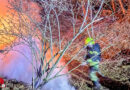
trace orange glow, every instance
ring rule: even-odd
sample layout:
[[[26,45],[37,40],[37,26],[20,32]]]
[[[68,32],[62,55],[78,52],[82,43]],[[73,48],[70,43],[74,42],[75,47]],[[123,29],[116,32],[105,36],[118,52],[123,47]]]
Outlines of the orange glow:
[[[44,66],[47,64],[52,57],[54,56],[56,57],[53,59],[54,60],[49,63],[49,64],[51,68],[53,64],[54,66],[54,64],[58,59],[60,55],[61,54],[56,54],[60,51],[59,50],[57,47],[53,46],[52,49],[53,54],[52,52],[53,55],[51,55],[51,49],[48,49],[46,53],[46,60],[44,62],[45,65]],[[60,62],[57,64],[57,67],[60,68],[65,65],[64,58],[61,58]],[[50,45],[48,44],[45,46],[48,47]],[[66,72],[66,69],[64,69],[64,72]],[[42,67],[43,70],[45,67]],[[56,55],[57,56],[55,56],[55,55]],[[67,68],[67,67],[66,66],[66,68]]]
[[[1,72],[4,77],[4,74],[7,78],[11,79],[13,78],[19,81],[22,81],[27,83],[31,83],[32,81],[32,67],[33,69],[31,62],[32,62],[32,58],[31,51],[29,47],[25,45],[17,45],[12,48],[15,50],[19,50],[17,51],[24,52],[22,53],[26,55],[25,56],[21,54],[21,53],[15,51],[11,51],[8,53],[7,53],[5,57],[3,57],[0,63],[0,72]],[[13,11],[9,10],[6,6],[8,5],[8,0],[0,0],[0,33],[3,32],[9,32],[13,31],[18,34],[26,35],[33,33],[33,34],[36,32],[33,32],[31,28],[35,27],[31,25],[33,25],[28,17],[28,16],[25,15],[25,13],[18,12]],[[26,2],[29,0],[22,0],[25,1],[23,7],[24,12],[29,9],[31,8],[31,9],[28,13],[30,17],[34,20],[38,22],[42,19],[40,19],[39,10],[40,10],[36,4],[31,2]],[[4,34],[2,35],[0,35],[0,49],[2,49],[13,43],[14,43],[15,39],[17,39],[18,38],[10,35]],[[65,63],[63,62],[63,58],[61,62],[60,60],[60,63],[58,63],[57,67],[53,73],[53,74],[59,71],[59,67],[60,69],[62,65],[63,67]],[[47,63],[51,58],[51,50],[49,49],[46,54]],[[59,54],[52,60],[54,61],[50,63],[50,66],[55,63],[59,56]],[[57,54],[58,49],[55,47],[53,47],[53,56],[56,52]],[[59,74],[63,74],[66,73],[67,69],[67,66],[66,68]],[[10,18],[12,22],[13,20],[13,23],[9,22],[9,23],[4,20],[9,20]],[[40,47],[39,43],[40,44],[41,43],[40,40],[38,44],[37,42],[35,43],[39,45],[38,46],[39,49]],[[11,12],[12,13],[14,14],[14,17],[12,18]],[[36,63],[34,59],[34,67]],[[20,0],[14,0],[18,2]],[[37,40],[35,39],[38,39],[34,37],[33,39]],[[29,58],[24,58],[26,57],[24,56],[28,57]],[[11,25],[11,26],[9,25],[10,23]],[[43,67],[44,68],[45,64]],[[29,8],[28,6],[29,4]],[[20,15],[20,19],[19,17]],[[14,26],[15,24],[15,28]],[[36,31],[38,30],[34,30]]]
[[[5,16],[8,10],[7,5],[8,7],[8,1],[6,0],[0,0],[0,17],[1,17]]]
[[[10,7],[8,3],[8,0],[0,0],[0,31],[3,32],[5,27],[7,30],[9,26],[8,26],[7,22],[3,21],[8,18],[6,17],[8,16],[6,16],[9,11],[9,8],[7,7]],[[11,42],[15,40],[15,37],[13,37],[9,35],[2,34],[1,36],[0,34],[0,49],[2,49],[6,47],[7,45],[11,44]],[[10,12],[13,12],[13,10],[11,11],[10,9]]]
[[[12,44],[13,42],[16,38],[17,37],[5,34],[6,32],[10,32],[11,31],[19,33],[19,26],[20,28],[21,29],[23,34],[28,34],[30,32],[32,31],[26,31],[30,29],[29,28],[28,26],[25,26],[27,22],[28,23],[30,24],[30,21],[26,15],[22,13],[15,11],[14,10],[9,8],[10,7],[11,7],[8,2],[8,0],[0,0],[0,49],[3,49],[8,45]],[[25,1],[23,0],[23,4],[22,9],[25,11],[29,11],[27,12],[31,15],[30,17],[34,19],[32,20],[40,21],[39,14],[39,10],[40,10],[38,6],[35,3],[26,1],[26,0]],[[21,23],[24,23],[22,22],[26,22],[25,25],[21,24],[24,25],[20,27]],[[18,12],[21,16],[21,18],[19,18]],[[19,23],[19,20],[23,21],[22,20],[24,21]],[[15,27],[13,26],[11,27],[10,25],[15,25]],[[16,1],[19,2],[19,1],[20,0]],[[10,20],[13,20],[11,21],[10,23]],[[12,21],[14,22],[12,23],[11,23]],[[2,31],[2,36],[1,34]]]

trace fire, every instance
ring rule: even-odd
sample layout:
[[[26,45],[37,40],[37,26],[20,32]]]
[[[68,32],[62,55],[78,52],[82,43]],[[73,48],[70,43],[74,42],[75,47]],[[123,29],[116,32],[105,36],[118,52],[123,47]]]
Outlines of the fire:
[[[0,49],[2,49],[6,47],[7,45],[11,44],[11,42],[15,40],[15,37],[9,35],[3,34],[5,28],[7,31],[9,29],[9,25],[8,24],[5,20],[7,20],[8,17],[7,14],[9,10],[8,5],[9,7],[8,0],[0,0],[0,32],[2,32],[2,35],[0,35]],[[15,12],[12,10],[10,10],[10,12]]]
[[[30,14],[30,17],[34,20],[38,22],[41,21],[40,15],[39,14],[40,8],[33,2],[31,2],[27,0],[22,0],[24,4],[23,4],[22,8],[24,11],[25,12],[29,10],[30,8],[30,11],[25,14],[25,13],[18,12],[10,9],[8,8],[10,6],[8,2],[8,0],[0,0],[0,33],[3,33],[3,35],[0,35],[0,49],[3,49],[9,45],[16,42],[13,42],[19,38],[16,37],[11,35],[7,35],[6,31],[7,32],[11,33],[14,32],[18,34],[21,33],[26,36],[31,33],[36,33],[30,30],[32,29],[27,29],[30,28],[26,26],[29,24],[32,25],[34,24],[30,24],[31,22],[28,17],[27,14]],[[31,51],[29,46],[25,45],[21,44],[23,45],[17,45],[13,47],[13,50],[15,50],[20,51],[18,52],[14,51],[10,51],[9,54],[8,52],[4,58],[0,58],[0,77],[5,77],[8,79],[15,79],[18,81],[22,81],[31,85],[32,81],[33,73],[32,67],[33,69],[32,62],[32,56]],[[68,84],[68,78],[67,76],[63,76],[52,80],[43,87],[44,89],[49,90],[53,88],[59,90],[59,86],[63,86],[61,87],[65,89],[63,90],[74,90],[74,87],[70,87],[72,86]],[[51,50],[49,49],[46,54],[47,63],[49,61],[52,56],[56,53],[57,53],[58,49],[55,47],[53,47],[53,54],[51,57]],[[63,59],[58,64],[55,70],[53,71],[51,76],[53,76],[60,70],[61,66],[64,66],[65,64],[64,62],[63,64]],[[53,60],[53,61],[50,66],[55,63],[59,56],[59,53]],[[60,73],[61,74],[62,74],[66,73],[67,67]],[[8,20],[12,20],[14,22],[12,23],[8,23]],[[20,29],[22,31],[19,31],[20,24],[21,25],[22,25]],[[20,19],[18,14],[22,15]],[[13,0],[18,2],[15,3],[19,2],[19,0]],[[21,23],[17,22],[21,20]],[[20,52],[23,52],[23,54],[19,53]],[[56,83],[54,82],[58,82],[58,84]],[[34,78],[36,75],[35,73]],[[14,24],[15,26],[15,27],[13,26]],[[33,61],[36,62],[36,60]],[[23,22],[25,21],[26,23]],[[2,53],[0,56],[1,57]],[[34,66],[35,68],[35,63]],[[8,7],[6,7],[7,5]],[[13,15],[11,14],[13,13]],[[6,21],[7,19],[7,23]],[[36,39],[35,37],[34,39]],[[36,44],[38,44],[37,42]]]
[[[2,17],[6,15],[8,10],[7,5],[8,7],[8,1],[6,0],[0,0],[0,17]]]
[[[38,22],[42,20],[41,19],[39,13],[40,9],[36,3],[30,1],[24,0],[22,0],[23,2],[22,10],[25,12],[26,12],[26,14],[21,12],[16,11],[13,9],[8,8],[11,7],[8,1],[9,0],[0,0],[0,34],[2,31],[2,35],[0,35],[0,49],[3,49],[9,45],[10,45],[16,42],[13,42],[18,39],[16,36],[8,35],[7,32],[10,34],[10,33],[14,32],[18,34],[21,33],[25,36],[26,36],[31,33],[33,33],[34,32],[30,30],[32,29],[28,29],[29,27],[25,26],[29,24],[32,25],[32,24],[30,20],[27,15],[28,14],[30,14],[30,17],[34,19],[34,20]],[[20,53],[10,51],[3,60],[3,61],[0,62],[0,67],[4,67],[3,68],[3,69],[1,68],[0,71],[7,72],[6,71],[9,67],[11,71],[11,68],[15,67],[14,64],[10,64],[13,63],[18,62],[20,65],[20,63],[22,64],[26,62],[24,57],[19,54]],[[29,59],[31,63],[31,55],[29,47],[27,47],[23,45],[18,45],[13,48],[22,52],[27,52],[26,55]],[[55,47],[53,47],[53,54],[51,57],[51,50],[49,49],[46,54],[47,62],[51,59],[52,56],[57,53],[58,49]],[[58,54],[54,59],[53,62],[50,63],[50,66],[55,63],[59,56]],[[31,70],[31,64],[28,63],[25,67],[28,68],[29,70],[28,72],[32,71]],[[64,63],[62,62],[59,63],[57,67],[61,67]],[[16,1],[18,2],[13,2],[13,0],[12,1],[12,2],[17,4],[20,1],[18,0]],[[24,68],[24,66],[22,66],[21,68]],[[21,16],[19,19],[19,15]],[[20,30],[19,32],[19,28],[20,26]],[[12,20],[11,22],[9,21]],[[20,60],[22,60],[23,58],[23,61]],[[14,70],[13,68],[12,71]],[[19,60],[17,60],[18,58]],[[18,71],[20,71],[19,69]],[[19,22],[20,21],[22,22]],[[24,22],[26,23],[23,23]]]
[[[26,25],[30,24],[31,21],[29,20],[28,16],[21,12],[19,12],[13,9],[9,9],[13,7],[9,4],[9,1],[11,0],[7,1],[9,0],[0,0],[0,49],[3,49],[9,45],[10,45],[15,42],[12,41],[14,41],[18,38],[11,34],[14,32],[18,34],[21,33],[25,35],[28,35],[31,31],[32,30],[28,31],[29,29],[27,28],[30,28]],[[39,16],[39,10],[40,10],[37,4],[35,4],[35,3],[22,0],[23,2],[23,6],[21,6],[21,7],[23,11],[28,13],[29,15],[30,13],[30,17],[34,19],[35,21],[39,22],[41,20]],[[16,2],[14,3],[19,3],[19,0]],[[14,0],[10,1],[12,2]],[[20,28],[20,32],[19,30]]]

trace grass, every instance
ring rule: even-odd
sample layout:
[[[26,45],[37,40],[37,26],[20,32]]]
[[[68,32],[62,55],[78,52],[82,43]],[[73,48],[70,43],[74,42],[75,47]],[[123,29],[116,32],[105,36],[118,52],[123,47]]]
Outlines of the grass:
[[[105,61],[100,63],[100,71],[104,76],[112,79],[113,80],[120,81],[121,83],[130,85],[130,79],[129,81],[130,75],[130,71],[129,73],[130,69],[130,65],[122,65],[122,61],[126,60],[126,58],[127,60],[129,56],[128,56],[121,58],[123,57],[119,55],[119,56],[112,60]],[[72,74],[73,79],[69,81],[73,84],[71,85],[74,85],[77,89],[78,90],[93,90],[92,87],[87,87],[90,86],[86,84],[86,82],[92,84],[90,80],[88,80],[81,76],[76,73],[74,74],[76,75]],[[102,89],[100,90],[109,90],[109,89],[103,86],[102,85]]]

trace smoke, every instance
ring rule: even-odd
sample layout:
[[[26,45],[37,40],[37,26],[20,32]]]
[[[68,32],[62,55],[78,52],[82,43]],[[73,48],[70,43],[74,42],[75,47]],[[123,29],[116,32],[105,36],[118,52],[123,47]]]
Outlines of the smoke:
[[[21,81],[25,83],[31,84],[32,82],[32,71],[31,56],[32,58],[31,54],[30,49],[28,46],[24,45],[18,45],[13,48],[13,51],[11,51],[5,56],[0,59],[0,75],[1,77],[5,77],[10,80],[11,79],[16,79],[17,81]],[[42,90],[74,90],[74,86],[73,88],[69,83],[68,77],[67,75],[65,76],[61,76],[51,80],[46,84],[42,87]],[[55,75],[59,70],[59,68],[57,68],[53,71],[53,75],[52,73],[51,77]],[[64,70],[59,74],[63,74],[66,73],[67,68]],[[23,52],[25,54],[23,54],[19,52]],[[63,65],[62,61],[61,64]],[[36,77],[36,74],[35,75]]]
[[[11,51],[4,55],[5,54],[0,54],[0,77],[4,77],[8,79],[8,80],[13,79],[18,80],[16,81],[21,81],[23,82],[31,85],[32,83],[33,71],[32,70],[32,56],[30,48],[24,44],[20,45],[18,45],[13,47]],[[55,78],[51,80],[46,84],[42,87],[42,90],[74,90],[74,86],[73,88],[69,83],[69,79],[67,75],[66,76],[62,76]],[[28,2],[28,0],[23,0],[24,2],[23,10],[28,11],[31,7],[31,11],[27,12],[30,13],[31,13],[31,17],[35,19],[38,23],[41,19],[39,13],[39,7],[33,2]],[[0,17],[6,19],[6,14],[8,11],[8,7],[7,9],[8,4],[8,0],[0,0]],[[53,72],[51,76],[51,77],[55,75],[59,70],[57,67]],[[66,73],[68,69],[67,70],[67,66],[60,74],[62,74]],[[48,60],[49,60],[51,55],[50,54],[50,50],[49,52],[48,50],[47,55]],[[60,66],[65,64],[64,62],[60,62],[58,66]],[[0,48],[3,49],[2,46],[4,45],[6,48],[6,46],[7,45],[3,44],[1,46],[0,44]],[[12,43],[12,42],[9,41],[8,43],[9,43],[8,45]],[[34,14],[34,11],[38,11],[36,12]],[[36,77],[36,74],[33,76]],[[11,11],[9,12],[13,12],[15,11]],[[1,11],[2,8],[2,13]],[[10,36],[5,36],[8,37]],[[2,38],[1,39],[2,41]]]
[[[67,76],[60,76],[62,77],[58,77],[53,80],[49,81],[47,84],[46,83],[42,89],[43,90],[74,90],[76,89],[69,84]]]
[[[19,46],[15,46],[13,49],[13,51],[9,51],[9,53],[5,55],[5,56],[1,58],[0,63],[0,76],[5,77],[8,79],[16,79],[16,80],[31,84],[32,76],[32,70],[31,59],[31,55],[30,50],[27,46],[23,45],[17,45]],[[24,54],[23,56],[20,52],[23,52]]]

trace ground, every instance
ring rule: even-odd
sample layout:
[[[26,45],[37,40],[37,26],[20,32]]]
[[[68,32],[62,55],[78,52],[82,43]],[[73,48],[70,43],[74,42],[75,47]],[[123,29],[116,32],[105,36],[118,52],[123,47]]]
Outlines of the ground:
[[[129,86],[127,87],[129,87],[129,89],[125,89],[126,90],[129,90],[130,89],[130,74],[129,70],[130,72],[130,56],[125,54],[118,54],[118,55],[114,57],[112,61],[108,60],[110,61],[101,62],[100,65],[100,70],[103,75],[108,78],[110,78],[105,80],[109,80],[112,79],[113,81],[109,83],[104,80],[101,80],[101,84],[105,85],[106,86],[102,86],[102,90],[116,90],[118,89],[111,89],[110,87],[117,88],[118,85],[117,84],[121,85],[118,90],[120,90],[121,90],[122,85],[120,84],[119,83],[122,83],[124,85],[128,85],[126,86],[125,87]],[[80,70],[77,69],[77,70],[72,73],[71,72],[72,77],[71,81],[70,79],[71,84],[75,86],[76,89],[77,87],[77,90],[92,90],[92,86],[91,86],[92,84],[89,78],[88,77],[87,72],[88,74],[87,69],[87,67],[80,67]],[[4,90],[29,90],[30,86],[28,86],[25,84],[21,82],[18,82],[14,80],[9,80],[9,81],[5,79],[6,88],[1,89]],[[127,61],[127,63],[122,63],[123,61]],[[117,82],[115,86],[115,81],[120,82],[118,83]],[[74,65],[78,63],[78,62],[76,63],[72,65]],[[125,90],[123,88],[122,90]],[[86,73],[85,71],[86,69]],[[100,79],[102,79],[101,77]],[[107,85],[108,84],[110,85]]]
[[[114,60],[110,60],[103,62],[100,63],[100,71],[105,78],[101,77],[99,78],[101,79],[99,79],[102,85],[102,89],[100,90],[129,90],[130,88],[130,71],[129,73],[130,69],[130,57],[129,55],[125,55],[120,53],[121,54],[119,54],[112,59]],[[73,79],[71,81],[74,86],[77,87],[78,90],[93,90],[92,88],[92,84],[88,77],[87,72],[87,71],[85,73],[84,69],[83,71],[84,67],[81,67],[72,73]],[[124,64],[122,62],[124,61],[128,61]],[[121,89],[124,88],[125,85],[126,89]],[[87,70],[87,66],[86,69]]]
[[[104,44],[107,44],[109,40],[110,42],[109,43],[114,42],[112,43],[116,43],[119,45],[114,47],[103,53],[103,59],[101,63],[100,64],[100,71],[104,77],[103,77],[99,75],[99,78],[102,85],[102,90],[130,90],[130,51],[129,52],[130,45],[129,41],[130,39],[129,35],[130,29],[130,15],[129,13],[130,9],[129,7],[128,13],[124,18],[113,21],[110,18],[107,23],[105,21],[103,24],[101,23],[97,23],[100,24],[102,28],[102,25],[105,27],[105,28],[99,31],[101,32],[98,33],[103,33],[109,36],[101,38],[99,42],[102,41],[107,43]],[[87,66],[83,67],[80,67],[71,73],[72,77],[70,80],[71,84],[74,85],[77,90],[92,90],[92,83],[88,75],[89,71]],[[24,83],[15,81],[16,80],[6,80],[5,78],[5,81],[6,87],[1,90],[29,90],[30,88],[30,86],[28,86]],[[68,69],[70,70],[80,64],[79,59],[80,58],[76,58],[76,59],[72,61],[73,62],[69,64]],[[68,27],[64,26],[65,30],[60,34],[63,34],[66,30],[67,34],[67,37],[70,38],[71,36],[68,37],[68,36],[70,32],[70,27]],[[83,44],[79,44],[80,46],[76,46],[76,47],[77,48],[73,48],[72,52],[71,52],[71,49],[70,52],[71,53],[76,53],[76,49],[78,51],[80,48],[79,47],[82,46]],[[80,40],[84,41],[85,35],[82,34],[80,38],[78,38],[77,42],[82,41]],[[113,35],[113,41],[110,41],[111,40],[106,38],[108,37],[112,37]],[[122,89],[120,88],[124,88],[124,86],[128,89]],[[118,51],[115,47],[119,47]],[[68,56],[65,57],[67,57],[66,60],[68,59],[69,60]],[[106,32],[102,32],[105,31],[106,29]],[[117,37],[118,35],[118,38],[114,38]],[[122,51],[125,50],[126,52]],[[98,24],[97,26],[99,27]],[[96,25],[95,27],[97,28]],[[107,12],[106,10],[105,12]],[[119,13],[118,15],[120,15]],[[64,23],[66,23],[65,21]],[[67,38],[66,40],[68,40]]]

